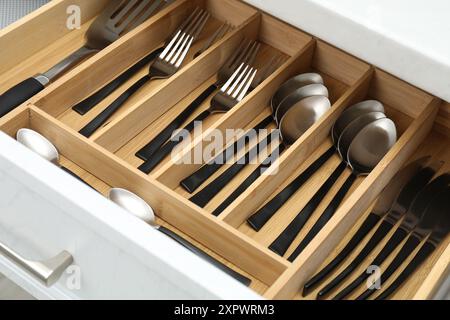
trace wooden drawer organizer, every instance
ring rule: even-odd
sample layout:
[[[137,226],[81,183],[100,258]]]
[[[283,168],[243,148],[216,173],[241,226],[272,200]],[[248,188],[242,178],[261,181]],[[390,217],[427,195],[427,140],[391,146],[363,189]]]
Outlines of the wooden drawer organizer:
[[[122,187],[137,193],[154,207],[160,223],[188,238],[213,255],[253,280],[251,288],[269,299],[297,299],[303,283],[331,258],[356,230],[378,195],[394,174],[407,162],[424,154],[432,154],[444,160],[450,160],[448,106],[442,108],[436,130],[432,130],[441,102],[432,96],[400,80],[237,0],[178,0],[139,27],[83,63],[25,104],[0,120],[0,129],[13,136],[20,127],[28,127],[40,132],[55,144],[63,156],[62,163],[72,169],[101,192],[106,193],[110,187]],[[279,158],[277,175],[263,175],[226,210],[218,218],[209,214],[255,167],[249,166],[203,210],[187,200],[188,194],[179,187],[179,181],[195,171],[201,165],[178,165],[168,158],[148,176],[136,169],[142,162],[133,155],[199,94],[214,81],[217,71],[244,36],[258,39],[264,44],[255,66],[260,66],[269,55],[280,54],[285,58],[283,64],[255,90],[227,114],[216,115],[204,123],[205,133],[180,149],[179,156],[184,155],[205,142],[213,129],[250,128],[269,113],[268,101],[279,85],[295,74],[312,70],[322,75],[330,92],[333,105],[330,111]],[[397,124],[400,136],[398,142],[368,177],[359,179],[333,218],[297,259],[291,263],[266,248],[304,205],[340,161],[336,155],[292,198],[260,232],[256,233],[246,225],[245,219],[286,185],[331,144],[329,133],[332,124],[347,106],[367,98],[377,99],[385,104],[387,113]],[[127,84],[83,117],[71,110],[72,106],[100,88],[161,44],[192,8],[197,5],[206,7],[214,18],[209,21],[206,30],[191,52],[195,52],[222,21],[229,21],[236,28],[194,61],[190,56],[181,71],[170,79],[153,82],[142,89],[101,129],[89,140],[76,133],[128,86]],[[107,1],[73,0],[55,0],[36,13],[0,33],[0,52],[2,56],[0,92],[11,86],[17,81],[42,71],[82,45],[85,31]],[[398,299],[430,298],[447,272],[450,256],[450,248],[448,239],[394,297]],[[80,5],[83,13],[82,29],[70,31],[65,28],[66,7],[74,3]],[[347,176],[343,176],[303,230],[287,254],[296,246]],[[128,82],[133,82],[148,70],[144,69]]]

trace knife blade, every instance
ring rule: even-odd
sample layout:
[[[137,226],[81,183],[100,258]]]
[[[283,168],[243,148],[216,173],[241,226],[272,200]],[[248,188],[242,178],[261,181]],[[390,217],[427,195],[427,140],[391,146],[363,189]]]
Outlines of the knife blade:
[[[428,218],[425,214],[428,207],[435,197],[447,187],[450,182],[450,175],[442,175],[435,179],[422,189],[413,201],[400,225],[373,261],[368,266],[380,266],[398,246],[419,224]],[[365,280],[369,278],[371,274],[364,271],[363,273],[336,295],[335,300],[343,299],[346,297],[359,287]],[[415,239],[408,242],[408,250],[412,247],[411,243],[415,243]]]
[[[322,299],[332,290],[351,274],[366,258],[391,230],[404,215],[407,211],[412,202],[416,196],[428,183],[443,164],[442,162],[433,162],[433,163],[421,169],[404,187],[399,194],[391,208],[374,234],[357,256],[340,274],[324,287],[318,294],[317,298]]]
[[[302,294],[305,297],[321,283],[323,279],[333,271],[347,258],[370,231],[387,213],[391,207],[401,191],[414,175],[418,173],[426,163],[430,161],[431,157],[427,156],[410,163],[395,174],[388,184],[383,190],[378,198],[374,207],[369,215],[355,234],[347,244],[331,262],[307,282],[304,286]]]

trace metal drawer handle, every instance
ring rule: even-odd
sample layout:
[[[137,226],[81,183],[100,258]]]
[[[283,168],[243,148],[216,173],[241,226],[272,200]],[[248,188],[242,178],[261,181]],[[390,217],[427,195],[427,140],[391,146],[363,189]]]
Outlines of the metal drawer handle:
[[[60,278],[64,272],[73,262],[73,257],[69,252],[65,251],[50,259],[45,261],[32,261],[25,259],[16,253],[11,249],[5,245],[0,242],[0,253],[11,259],[16,263],[25,269],[29,272],[45,285],[49,287],[56,283]]]

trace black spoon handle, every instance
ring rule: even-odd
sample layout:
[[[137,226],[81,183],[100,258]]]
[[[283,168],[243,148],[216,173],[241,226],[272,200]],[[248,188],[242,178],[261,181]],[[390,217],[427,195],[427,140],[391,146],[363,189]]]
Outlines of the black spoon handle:
[[[232,203],[263,174],[265,170],[267,170],[278,157],[282,153],[286,147],[284,144],[280,144],[270,156],[266,159],[245,179],[243,183],[240,184],[238,188],[234,191],[213,211],[212,215],[218,216]]]
[[[157,57],[162,52],[164,48],[158,48],[142,59],[134,65],[112,81],[87,98],[75,105],[72,109],[81,115],[84,115],[108,96],[123,84]]]
[[[303,227],[332,187],[346,168],[346,164],[343,160],[332,174],[321,187],[289,225],[277,238],[268,248],[281,256],[284,255]]]
[[[326,224],[332,217],[337,210],[339,206],[355,181],[356,181],[357,177],[353,172],[348,178],[320,217],[308,233],[288,259],[292,263],[298,256],[314,238],[322,229]]]
[[[233,270],[214,258],[209,255],[194,245],[170,230],[166,228],[161,226],[158,230],[186,248],[198,256],[202,258],[206,261],[212,264],[229,275],[243,284],[249,286],[252,281],[248,278]]]
[[[408,234],[408,232],[401,228],[398,228],[380,252],[372,262],[369,266],[375,266],[380,267],[381,265],[386,259],[405,238]],[[357,278],[351,283],[337,294],[332,300],[341,300],[345,298],[349,295],[361,285],[364,281],[370,277],[370,273],[364,272]]]
[[[391,223],[384,220],[380,225],[367,243],[354,260],[336,277],[322,289],[319,291],[317,298],[320,299],[324,298],[327,294],[337,286],[353,272],[364,260],[374,249],[380,242],[389,232],[393,227]]]
[[[217,178],[196,194],[190,198],[190,201],[194,203],[203,208],[229,183],[234,179],[238,173],[242,171],[253,158],[259,154],[261,150],[262,150],[271,143],[272,138],[274,135],[278,136],[278,132],[274,133],[271,133],[268,135],[255,146],[251,149],[240,159],[230,167]]]
[[[156,152],[152,155],[150,159],[143,163],[138,169],[144,173],[148,174],[163,160],[172,152],[175,147],[183,141],[187,132],[191,132],[194,130],[196,123],[204,120],[212,114],[208,109],[203,112],[199,115],[187,125],[176,135],[171,139]]]
[[[224,165],[231,157],[239,152],[239,147],[244,147],[246,140],[250,140],[252,137],[257,135],[257,131],[262,129],[268,126],[272,122],[273,118],[269,116],[259,123],[253,128],[242,136],[242,137],[235,141],[235,143],[227,148],[221,153],[208,163],[192,174],[188,177],[181,181],[181,186],[187,191],[191,193],[195,192],[201,185]]]
[[[247,220],[249,224],[254,230],[259,231],[270,219],[297,190],[327,161],[330,159],[335,152],[335,148],[331,147],[320,157],[313,163],[294,180],[284,189],[268,202]]]
[[[168,141],[176,130],[192,115],[203,102],[217,90],[217,85],[213,84],[205,90],[168,125],[150,142],[136,153],[136,157],[137,157],[144,161],[151,159],[152,155]]]
[[[322,280],[339,266],[358,245],[380,220],[380,216],[373,213],[370,213],[369,215],[355,234],[347,244],[332,261],[305,284],[303,290],[302,294],[304,297],[317,287]]]
[[[402,272],[389,287],[380,294],[375,300],[385,300],[394,293],[425,260],[433,253],[436,248],[432,243],[426,242],[423,246],[406,267]]]
[[[80,177],[75,173],[69,169],[65,167],[61,166],[60,169],[71,175],[73,177],[82,182],[86,185],[95,190],[91,185],[86,182]]]
[[[88,138],[97,130],[116,112],[120,109],[127,100],[151,79],[150,75],[146,75],[139,80],[121,95],[110,105],[89,123],[83,128],[78,132]]]
[[[381,285],[388,280],[403,263],[418,246],[420,245],[421,241],[418,237],[414,236],[410,236],[400,251],[389,265],[381,275],[379,281]],[[356,300],[366,300],[376,291],[375,288],[368,289],[362,294]]]

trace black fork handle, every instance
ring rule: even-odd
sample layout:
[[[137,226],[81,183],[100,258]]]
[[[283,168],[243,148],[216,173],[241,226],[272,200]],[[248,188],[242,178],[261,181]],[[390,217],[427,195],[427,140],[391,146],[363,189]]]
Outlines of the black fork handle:
[[[184,128],[180,133],[176,135],[164,145],[155,153],[151,157],[151,158],[142,164],[138,169],[144,173],[148,174],[163,160],[171,153],[176,146],[182,142],[184,137],[184,133],[193,131],[197,122],[204,121],[207,117],[211,115],[211,112],[208,108],[199,115],[187,125]]]
[[[288,259],[288,261],[293,262],[298,256],[322,229],[326,224],[332,217],[337,210],[339,206],[350,189],[356,180],[357,176],[352,173],[332,200],[328,206],[320,217],[308,233]]]
[[[393,227],[393,225],[385,220],[380,224],[380,225],[367,243],[364,247],[348,266],[336,277],[322,289],[319,291],[317,298],[322,299],[352,273],[364,260],[374,249],[380,242],[389,232]]]
[[[208,163],[203,166],[197,171],[181,181],[181,186],[187,191],[191,193],[195,192],[201,185],[224,165],[231,157],[239,152],[239,147],[245,146],[246,139],[249,139],[251,136],[251,132],[257,133],[256,131],[263,129],[271,123],[273,119],[271,116],[268,116],[240,138],[218,155],[212,160]]]
[[[210,263],[226,273],[238,281],[247,286],[249,286],[252,281],[248,278],[235,271],[209,255],[194,245],[170,230],[166,228],[161,226],[158,230],[192,252],[206,261]]]
[[[292,221],[269,247],[269,249],[282,256],[284,255],[290,246],[311,216],[320,204],[323,199],[344,171],[346,167],[346,162],[342,161],[326,181],[317,192],[309,201],[306,205]]]
[[[39,81],[34,78],[29,78],[16,85],[5,92],[0,96],[0,118],[7,114],[23,103],[34,96],[41,91],[45,89],[45,86],[40,83]]]
[[[305,297],[321,283],[323,279],[329,275],[333,271],[337,268],[360,243],[365,237],[375,226],[380,220],[380,216],[373,213],[370,213],[369,215],[355,234],[351,239],[335,258],[320,271],[304,285],[303,291],[302,295]]]
[[[316,172],[321,168],[324,163],[330,159],[335,152],[335,148],[331,147],[320,157],[313,163],[294,180],[283,190],[268,202],[247,220],[248,223],[254,230],[259,231],[273,216],[292,195]]]
[[[270,133],[240,159],[230,167],[217,178],[196,194],[190,198],[190,201],[203,208],[228,184],[243,170],[252,159],[252,155],[257,156],[263,148],[271,143],[272,138],[274,134]],[[278,133],[275,134],[278,136]]]
[[[121,95],[111,104],[89,123],[83,128],[78,132],[88,138],[96,131],[112,116],[120,109],[127,100],[151,79],[150,75],[146,75],[139,80],[135,83],[127,90]]]
[[[179,128],[197,109],[197,108],[203,104],[203,102],[217,90],[217,85],[213,84],[202,92],[193,102],[168,125],[150,142],[136,153],[136,157],[137,157],[144,161],[148,161],[172,136],[175,130]]]
[[[158,48],[142,59],[120,75],[112,81],[87,98],[75,105],[72,109],[81,115],[84,115],[112,93],[142,69],[156,58],[162,52],[164,48]]]
[[[381,265],[386,259],[405,238],[409,234],[403,229],[399,227],[386,244],[381,251],[372,262],[369,266],[375,266],[380,267]],[[370,277],[370,273],[364,272],[351,283],[338,293],[332,300],[341,300],[345,298],[349,295],[361,285],[364,281]]]
[[[426,242],[402,272],[387,289],[382,292],[375,300],[385,300],[395,292],[409,277],[434,251],[436,248],[432,243]]]
[[[421,239],[413,235],[408,238],[408,239],[400,251],[389,265],[381,275],[380,280],[381,285],[387,281],[403,263],[410,255],[421,243]],[[366,300],[376,291],[375,288],[368,289],[362,294],[356,300]]]

